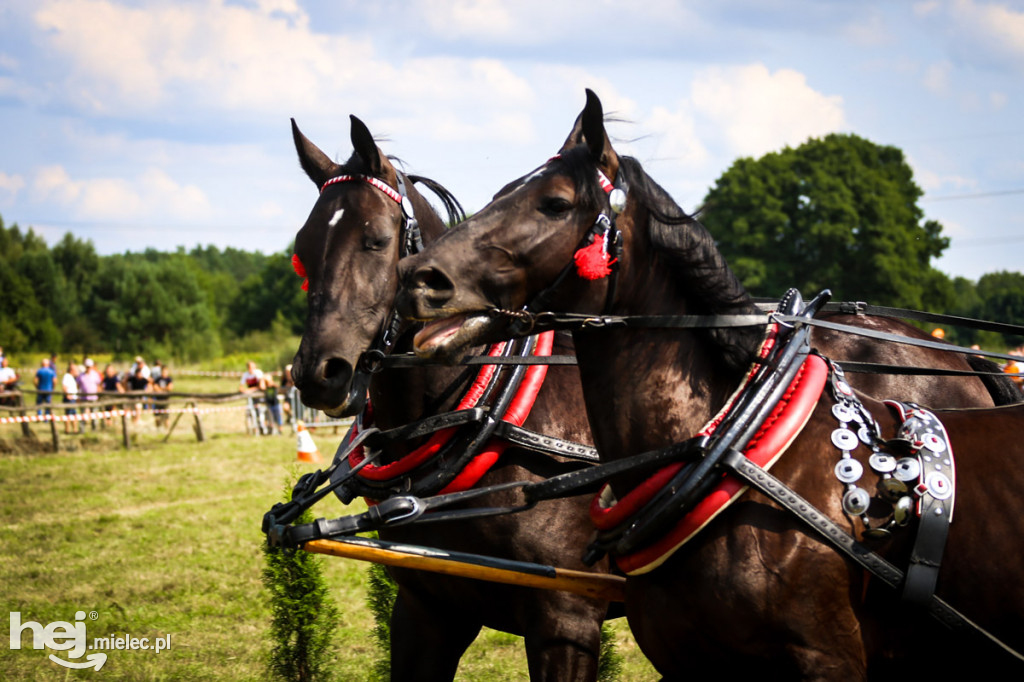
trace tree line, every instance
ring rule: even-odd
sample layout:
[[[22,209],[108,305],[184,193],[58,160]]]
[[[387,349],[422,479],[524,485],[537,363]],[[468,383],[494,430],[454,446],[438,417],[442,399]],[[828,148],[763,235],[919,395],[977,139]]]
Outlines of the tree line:
[[[301,334],[306,298],[290,265],[290,250],[269,255],[232,248],[202,247],[165,252],[149,249],[140,253],[98,255],[92,243],[68,233],[52,247],[30,228],[23,230],[16,224],[7,227],[0,216],[0,345],[7,350],[58,351],[80,355],[106,351],[125,356],[136,354],[193,361],[221,356],[227,346],[236,345],[254,332],[271,331],[287,334]]]
[[[830,287],[834,300],[856,300],[1024,325],[1024,275],[1018,272],[992,272],[975,281],[943,274],[932,263],[950,245],[938,222],[926,219],[919,204],[922,194],[900,149],[871,142],[854,134],[833,134],[757,158],[739,158],[720,176],[705,198],[700,217],[745,285],[756,296],[779,297],[791,286],[809,296]],[[305,313],[305,296],[290,265],[291,249],[268,255],[231,248],[204,247],[99,256],[91,243],[67,234],[51,247],[30,228],[7,227],[0,216],[0,345],[8,349],[50,350],[85,354],[101,350],[125,355],[137,353],[193,361],[215,357],[255,333],[300,334]],[[962,330],[946,330],[961,344],[1018,345],[1023,339]]]

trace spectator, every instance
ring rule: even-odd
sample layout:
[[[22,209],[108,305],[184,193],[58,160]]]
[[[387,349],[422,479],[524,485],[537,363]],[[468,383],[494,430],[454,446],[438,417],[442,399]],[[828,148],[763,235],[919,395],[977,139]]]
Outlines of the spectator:
[[[251,360],[247,362],[246,370],[241,377],[240,384],[240,392],[247,393],[262,390],[264,386],[263,379],[263,372],[257,367],[255,362]]]
[[[48,358],[42,358],[41,365],[34,377],[33,382],[38,392],[36,398],[36,402],[37,406],[52,403],[52,394],[56,380],[56,371],[51,365],[51,360]],[[37,408],[37,414],[42,415],[45,411],[41,408]],[[45,413],[52,416],[52,412],[50,408],[46,408]]]
[[[150,380],[144,373],[142,366],[136,365],[134,372],[127,379],[127,390],[133,393],[151,392],[151,384]],[[133,422],[136,423],[140,422],[143,406],[143,398],[139,397],[135,405],[133,415]]]
[[[82,406],[82,415],[92,415],[95,410],[90,403],[95,403],[98,399],[98,393],[100,389],[102,381],[102,377],[96,368],[94,362],[90,357],[84,360],[84,368],[79,375],[78,380],[80,392],[82,394],[80,399],[86,404]],[[90,419],[93,430],[96,426],[95,416]]]
[[[66,408],[66,416],[74,418],[65,421],[65,433],[81,432],[85,427],[76,417],[77,412],[74,406],[77,402],[79,393],[78,377],[80,373],[77,365],[73,362],[69,362],[67,370],[62,379],[62,388],[64,392],[64,402],[70,406]]]
[[[1009,361],[1003,368],[1004,373],[1015,375],[1010,378],[1020,387],[1024,381],[1024,377],[1019,376],[1024,370],[1024,362],[1016,359]],[[1010,350],[1009,355],[1017,356],[1021,354],[1019,350]]]
[[[135,356],[134,362],[129,371],[129,379],[134,376],[137,369],[142,368],[143,376],[149,381],[152,377],[152,371],[141,356]]]
[[[0,354],[0,394],[7,392],[17,391],[17,385],[19,378],[15,370],[8,366],[9,362],[7,357]],[[5,396],[0,399],[0,404],[4,405],[15,406],[20,402],[18,396]]]
[[[297,392],[291,372],[293,365],[289,364],[284,367],[282,374],[281,389],[284,396],[283,412],[288,423],[292,423],[293,416],[292,413],[292,405],[294,393]]]
[[[272,422],[271,427],[274,432],[281,434],[282,417],[277,384],[274,380],[272,374],[264,374],[263,385],[264,383],[264,394],[267,406],[270,413]]]
[[[151,372],[151,378],[154,382],[162,375],[164,368],[163,363],[159,360],[155,360]]]
[[[108,363],[104,370],[101,385],[103,392],[108,393],[124,393],[125,389],[116,370],[113,365]],[[105,419],[105,423],[109,426],[112,421],[108,410]]]
[[[169,368],[157,361],[154,367],[159,368],[159,372],[153,381],[153,391],[158,394],[163,394],[157,396],[154,401],[154,408],[155,422],[158,427],[162,427],[167,425],[169,421],[169,398],[168,394],[173,391],[173,380]]]

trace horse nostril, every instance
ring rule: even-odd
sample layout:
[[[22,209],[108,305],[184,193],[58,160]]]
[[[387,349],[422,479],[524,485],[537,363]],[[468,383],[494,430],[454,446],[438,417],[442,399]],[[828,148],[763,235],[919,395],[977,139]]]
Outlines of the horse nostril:
[[[349,363],[343,359],[337,358],[331,358],[324,364],[323,373],[323,379],[329,381],[349,372]]]
[[[445,302],[453,296],[455,287],[451,279],[441,270],[433,266],[426,266],[415,271],[412,278],[413,287],[420,290],[428,297],[431,302]]]

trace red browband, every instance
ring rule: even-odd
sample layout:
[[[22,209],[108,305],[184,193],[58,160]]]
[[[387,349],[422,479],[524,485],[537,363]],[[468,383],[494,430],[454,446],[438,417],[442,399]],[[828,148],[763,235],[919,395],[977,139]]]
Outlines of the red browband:
[[[321,193],[329,186],[334,184],[351,181],[364,181],[382,191],[398,204],[402,204],[402,196],[397,191],[381,180],[374,177],[362,175],[341,175],[327,180],[320,189]]]

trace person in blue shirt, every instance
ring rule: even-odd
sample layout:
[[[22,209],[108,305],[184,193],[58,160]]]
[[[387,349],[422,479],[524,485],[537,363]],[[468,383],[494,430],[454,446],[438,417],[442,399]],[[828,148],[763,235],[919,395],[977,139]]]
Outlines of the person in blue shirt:
[[[52,393],[56,378],[56,371],[51,365],[50,358],[43,358],[40,369],[36,373],[34,379],[34,383],[38,391],[36,398],[36,405],[49,404],[52,402]],[[44,414],[41,408],[36,410],[38,415]],[[48,407],[45,411],[48,415],[53,414]]]

